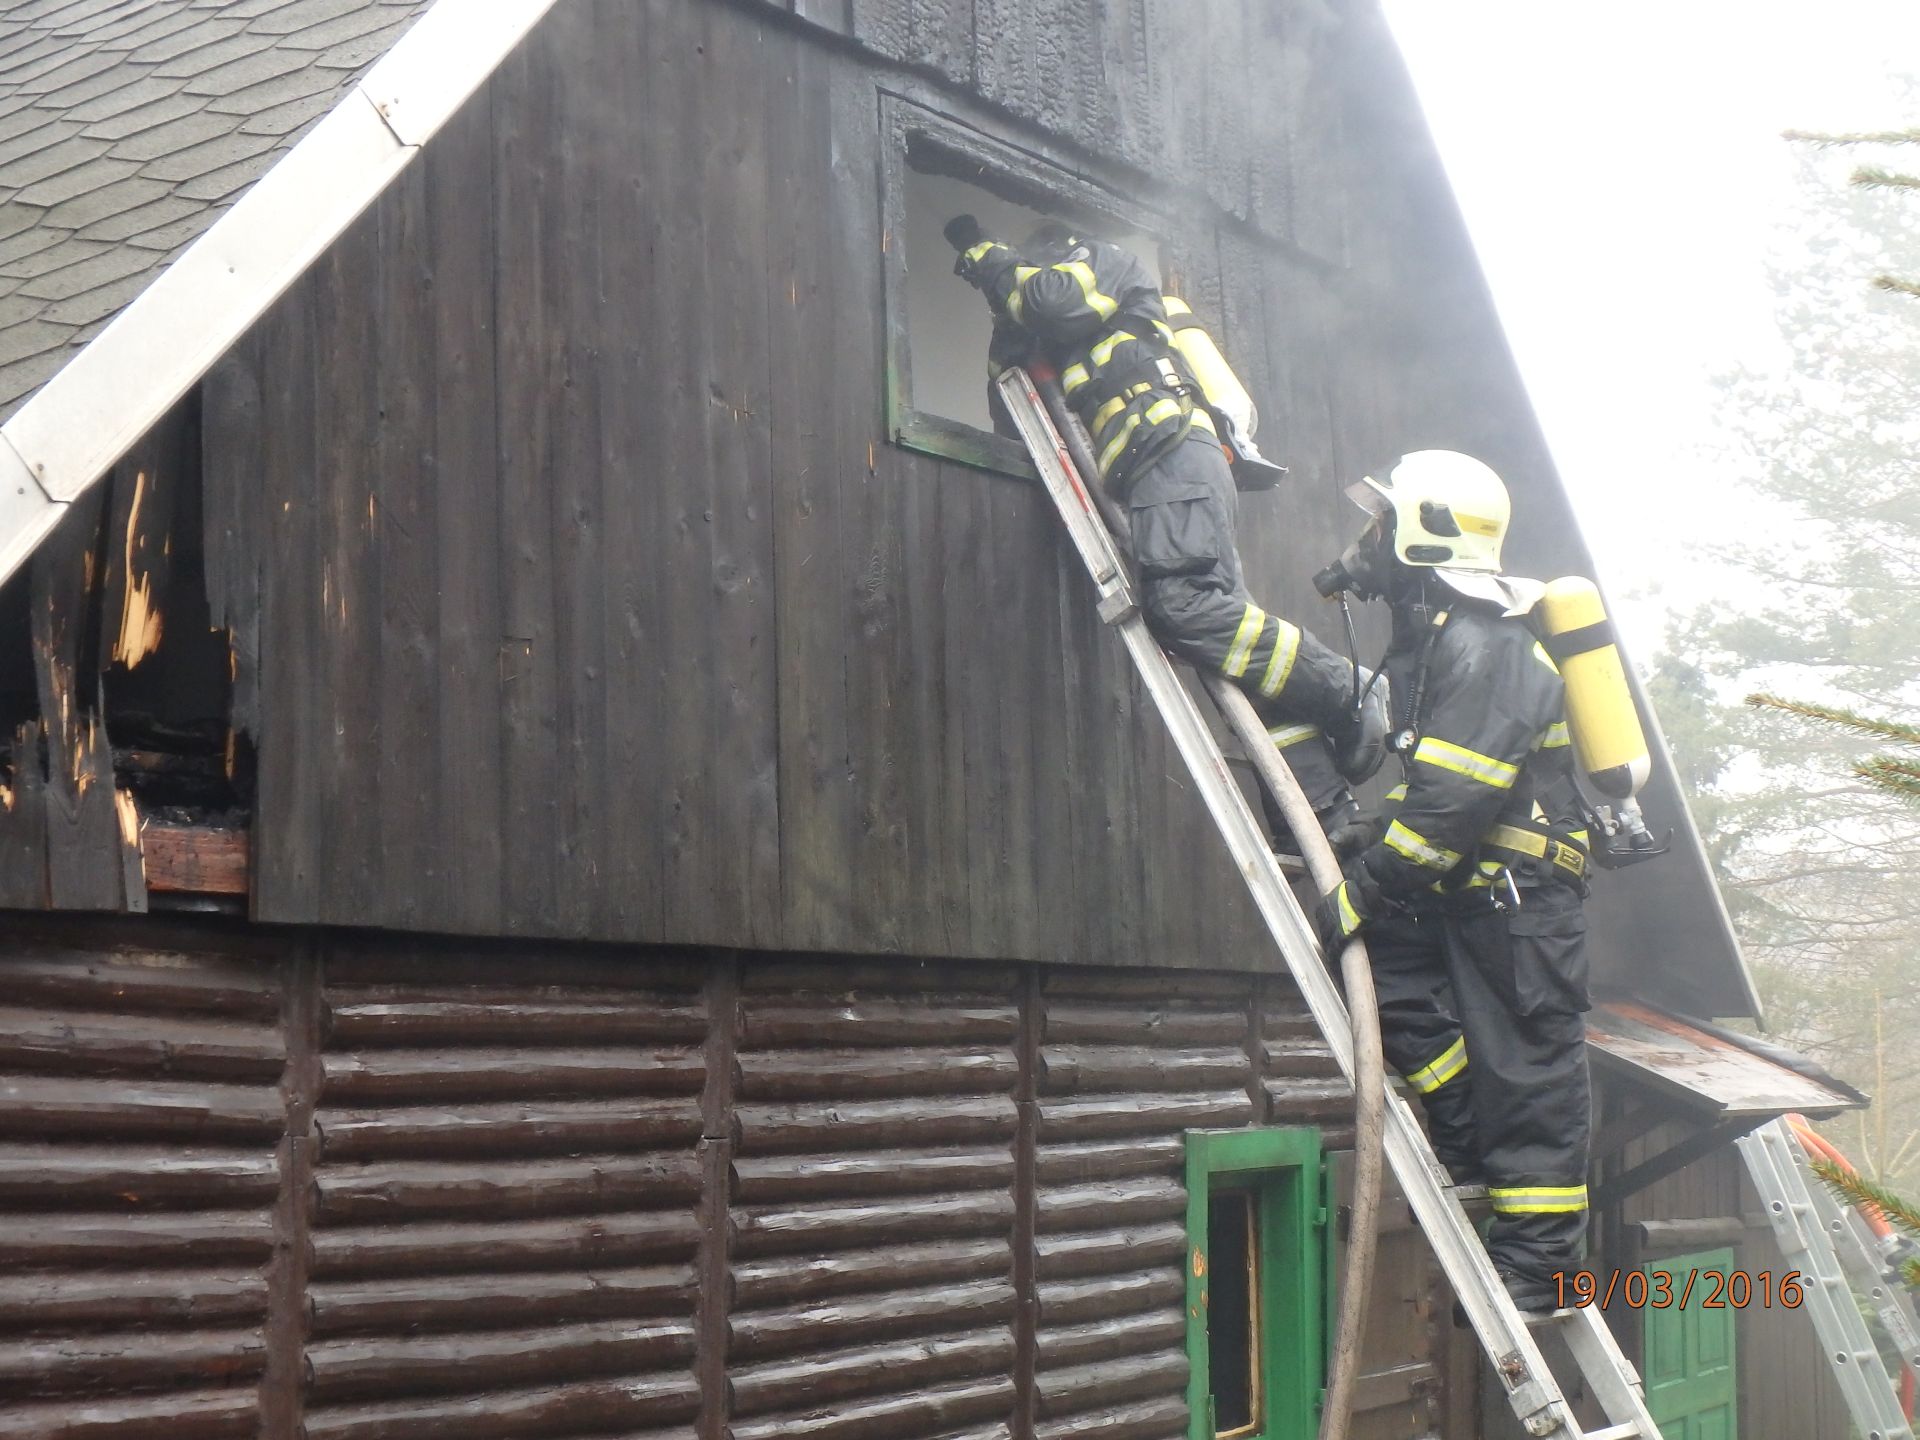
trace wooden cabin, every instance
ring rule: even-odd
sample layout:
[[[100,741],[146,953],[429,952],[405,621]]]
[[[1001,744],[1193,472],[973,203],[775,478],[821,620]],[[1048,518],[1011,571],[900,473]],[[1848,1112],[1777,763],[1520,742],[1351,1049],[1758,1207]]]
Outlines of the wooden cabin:
[[[982,313],[938,237],[959,208],[1005,227],[1052,214],[1129,237],[1212,327],[1255,395],[1284,487],[1244,498],[1242,543],[1256,595],[1341,642],[1306,578],[1350,538],[1342,484],[1411,448],[1472,450],[1514,485],[1516,570],[1591,571],[1389,33],[1372,0],[29,0],[0,25],[0,744],[0,1438],[1123,1440],[1314,1433],[1352,1102],[1019,457],[985,422]],[[1829,1114],[1858,1098],[1697,1027],[1757,1005],[1666,763],[1645,797],[1674,854],[1604,879],[1593,905],[1604,1136],[1596,1265],[1711,1254],[1770,1263],[1727,1138],[1784,1108]],[[1790,1314],[1652,1319],[1620,1306],[1612,1318],[1694,1435],[1796,1440],[1844,1434],[1830,1383]],[[1511,1424],[1403,1203],[1389,1206],[1356,1436],[1464,1440]]]

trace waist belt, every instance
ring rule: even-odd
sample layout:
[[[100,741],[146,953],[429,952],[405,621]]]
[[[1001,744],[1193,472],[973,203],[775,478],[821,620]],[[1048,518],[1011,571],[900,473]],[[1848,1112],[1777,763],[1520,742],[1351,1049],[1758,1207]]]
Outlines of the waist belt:
[[[1483,856],[1509,863],[1545,862],[1555,870],[1576,881],[1585,881],[1590,863],[1585,852],[1545,827],[1514,823],[1499,823],[1490,828],[1482,838],[1479,849]]]

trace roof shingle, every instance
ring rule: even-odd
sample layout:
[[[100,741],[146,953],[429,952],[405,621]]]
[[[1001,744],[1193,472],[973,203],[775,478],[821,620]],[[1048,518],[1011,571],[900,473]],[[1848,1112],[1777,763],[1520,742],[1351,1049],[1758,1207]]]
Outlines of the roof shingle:
[[[247,189],[399,39],[432,0],[17,0],[0,14],[0,422],[65,363]]]

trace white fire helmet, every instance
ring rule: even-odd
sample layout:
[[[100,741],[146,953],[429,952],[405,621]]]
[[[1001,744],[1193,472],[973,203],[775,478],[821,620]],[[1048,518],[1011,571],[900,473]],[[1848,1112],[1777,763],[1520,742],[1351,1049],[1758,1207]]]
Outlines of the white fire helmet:
[[[1497,602],[1511,610],[1522,609],[1538,597],[1535,583],[1501,575],[1501,553],[1512,509],[1505,483],[1490,466],[1465,454],[1443,450],[1423,450],[1404,455],[1382,480],[1369,476],[1349,487],[1346,495],[1371,514],[1391,519],[1393,553],[1407,565],[1433,569],[1456,592]]]
[[[1467,455],[1445,450],[1426,450],[1409,453],[1393,466],[1384,481],[1367,476],[1346,491],[1357,505],[1377,516],[1392,512],[1394,553],[1408,565],[1498,574],[1500,570],[1501,549],[1512,511],[1505,485],[1490,467]]]

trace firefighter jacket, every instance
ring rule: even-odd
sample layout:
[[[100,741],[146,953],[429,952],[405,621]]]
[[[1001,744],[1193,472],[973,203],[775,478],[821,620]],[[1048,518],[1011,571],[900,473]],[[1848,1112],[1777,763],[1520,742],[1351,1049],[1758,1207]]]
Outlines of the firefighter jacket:
[[[1083,242],[1087,258],[1035,266],[1010,246],[988,238],[963,252],[963,272],[986,296],[996,315],[995,338],[988,357],[991,375],[1024,357],[1016,346],[1022,336],[1057,369],[1065,397],[1088,427],[1103,482],[1117,498],[1124,498],[1135,478],[1195,428],[1214,434],[1212,419],[1194,404],[1198,388],[1174,342],[1161,293],[1143,263],[1126,249],[1101,241]]]
[[[1458,600],[1448,611],[1395,610],[1395,638],[1385,660],[1394,708],[1394,743],[1401,756],[1406,781],[1387,795],[1389,822],[1382,838],[1364,853],[1363,862],[1388,898],[1406,904],[1437,891],[1447,893],[1505,884],[1503,869],[1521,886],[1560,880],[1585,891],[1587,837],[1572,780],[1572,755],[1564,711],[1564,686],[1555,664],[1523,617],[1504,615],[1485,602]]]

